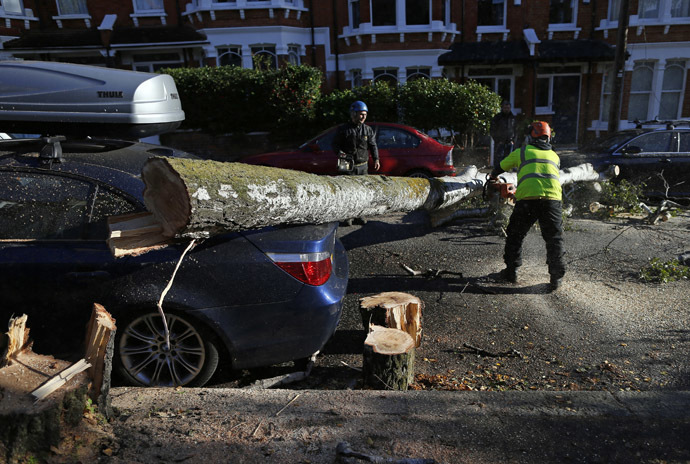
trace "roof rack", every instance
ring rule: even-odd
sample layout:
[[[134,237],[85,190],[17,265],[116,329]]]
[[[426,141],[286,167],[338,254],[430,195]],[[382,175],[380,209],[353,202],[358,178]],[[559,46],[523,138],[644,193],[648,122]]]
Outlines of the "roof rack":
[[[643,128],[643,126],[654,125],[665,125],[668,130],[673,129],[678,126],[685,125],[690,126],[690,120],[680,119],[682,120],[661,120],[653,119],[655,120],[642,121],[636,120],[632,121],[635,123],[637,129]]]

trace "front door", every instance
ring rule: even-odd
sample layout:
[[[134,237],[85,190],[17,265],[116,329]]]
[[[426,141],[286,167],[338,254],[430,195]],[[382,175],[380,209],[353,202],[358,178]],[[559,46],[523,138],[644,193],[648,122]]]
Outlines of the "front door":
[[[552,106],[554,111],[553,128],[556,134],[554,140],[558,146],[571,145],[577,143],[578,116],[580,89],[580,76],[554,76],[553,89],[553,102]]]

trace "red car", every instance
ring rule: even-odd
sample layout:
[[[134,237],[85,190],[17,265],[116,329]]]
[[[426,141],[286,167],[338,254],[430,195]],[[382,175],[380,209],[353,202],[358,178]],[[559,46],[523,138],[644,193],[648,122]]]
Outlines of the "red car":
[[[456,170],[453,164],[453,146],[442,144],[425,134],[409,126],[390,123],[370,123],[377,135],[376,138],[381,166],[379,171],[374,171],[371,157],[369,163],[369,173],[391,176],[427,177],[456,176]],[[337,127],[332,127],[302,145],[298,149],[252,155],[242,158],[240,162],[251,164],[298,170],[318,174],[337,175],[337,155],[332,149],[332,143]]]

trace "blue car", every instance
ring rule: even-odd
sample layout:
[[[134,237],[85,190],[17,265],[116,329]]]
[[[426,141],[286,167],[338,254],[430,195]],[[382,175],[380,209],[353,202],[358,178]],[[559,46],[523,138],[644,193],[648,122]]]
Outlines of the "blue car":
[[[142,386],[205,385],[221,363],[235,369],[270,365],[308,357],[323,347],[334,332],[340,319],[348,278],[348,262],[344,248],[336,236],[337,224],[279,227],[218,235],[197,244],[186,256],[163,303],[170,332],[170,346],[165,344],[163,322],[156,305],[188,242],[184,241],[134,257],[114,258],[107,245],[107,217],[144,210],[140,172],[145,161],[152,156],[192,156],[185,153],[155,145],[112,139],[0,139],[0,314],[4,323],[13,315],[29,314],[28,323],[36,352],[58,355],[78,352],[94,302],[101,304],[117,319],[114,367],[128,382]]]

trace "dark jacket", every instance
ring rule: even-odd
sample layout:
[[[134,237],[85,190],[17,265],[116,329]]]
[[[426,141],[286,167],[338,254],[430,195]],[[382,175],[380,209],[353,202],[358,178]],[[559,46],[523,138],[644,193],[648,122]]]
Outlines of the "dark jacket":
[[[499,143],[514,142],[517,134],[516,117],[511,111],[507,115],[501,111],[493,117],[491,124],[490,133],[495,143]]]
[[[365,124],[356,124],[351,122],[340,125],[333,140],[333,148],[337,153],[342,152],[354,159],[355,164],[360,164],[368,162],[369,156],[369,148],[375,162],[379,159],[378,150],[376,143],[374,130],[369,126]]]

